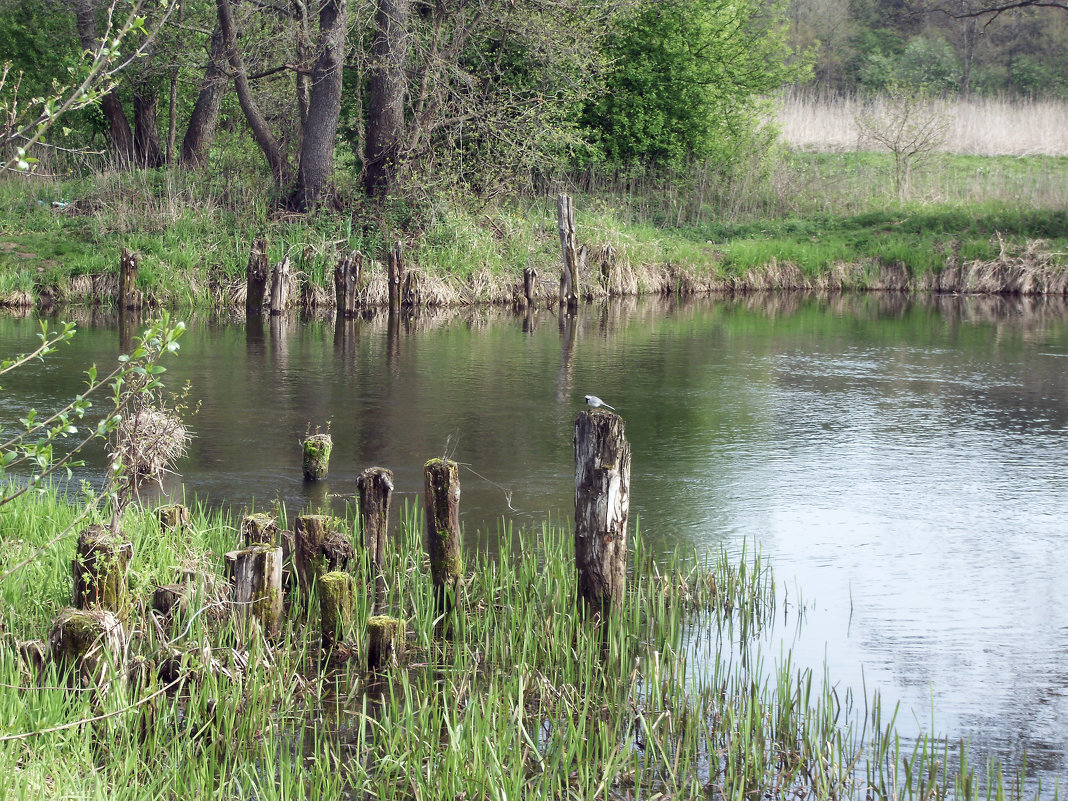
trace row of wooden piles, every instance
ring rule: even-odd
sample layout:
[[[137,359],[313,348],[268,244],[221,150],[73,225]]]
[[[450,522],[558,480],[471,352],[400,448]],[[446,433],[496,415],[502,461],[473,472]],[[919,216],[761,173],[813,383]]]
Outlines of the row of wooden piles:
[[[386,609],[390,506],[394,487],[392,471],[378,466],[365,469],[357,480],[360,539],[358,543],[335,516],[312,514],[297,516],[292,530],[282,530],[274,515],[254,514],[243,517],[238,547],[224,555],[230,592],[227,604],[241,640],[260,637],[273,642],[283,633],[287,594],[300,593],[305,610],[318,601],[320,645],[329,651],[352,635],[358,587],[351,567],[362,546],[372,568],[371,609],[365,632],[367,669],[374,673],[396,663],[404,649],[406,619]],[[579,605],[589,612],[605,616],[621,603],[626,573],[626,529],[629,510],[630,447],[625,438],[622,417],[603,410],[582,412],[575,421],[575,548]],[[106,664],[122,664],[136,600],[130,597],[128,569],[134,548],[119,532],[94,524],[81,532],[73,560],[73,603],[56,617],[46,642],[23,643],[23,654],[40,669],[47,660],[55,660],[84,686],[97,680]],[[460,484],[458,463],[445,459],[432,459],[424,465],[425,540],[438,616],[460,613],[455,602],[463,577],[459,515]],[[150,604],[158,622],[177,618],[188,619],[198,594],[198,575],[185,572],[180,581],[155,588]],[[156,512],[162,530],[182,529],[190,524],[189,510],[182,505],[160,507]],[[160,665],[173,655],[160,654]]]

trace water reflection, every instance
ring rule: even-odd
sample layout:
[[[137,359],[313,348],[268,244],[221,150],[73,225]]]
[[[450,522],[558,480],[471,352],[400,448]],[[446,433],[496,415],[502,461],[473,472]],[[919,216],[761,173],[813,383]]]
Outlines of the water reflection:
[[[330,315],[234,321],[228,313],[195,317],[168,374],[173,389],[190,381],[195,439],[175,491],[241,507],[281,501],[290,511],[340,505],[353,497],[359,472],[375,463],[394,469],[398,508],[421,497],[423,462],[448,450],[463,465],[461,510],[468,535],[492,547],[500,516],[523,523],[572,514],[572,429],[586,392],[607,398],[625,417],[633,452],[632,512],[652,549],[760,546],[774,565],[781,587],[806,610],[806,626],[794,645],[794,663],[821,668],[825,658],[841,688],[880,688],[890,704],[901,700],[904,728],[930,730],[934,703],[934,732],[973,740],[973,761],[990,754],[1017,762],[1022,752],[1050,778],[1068,773],[1068,603],[1062,590],[1068,563],[1063,516],[1068,504],[1068,309],[1063,298],[785,294],[768,293],[707,300],[663,298],[582,307],[576,316],[535,308],[522,315],[482,308],[336,320]],[[118,353],[117,318],[98,309],[65,311],[87,330],[32,374],[5,376],[0,424],[10,425],[27,405],[47,410],[78,391],[88,362],[110,363]],[[309,485],[301,480],[299,440],[308,427],[330,423],[335,443],[329,482]],[[4,317],[0,331],[6,354],[33,347],[35,321]]]

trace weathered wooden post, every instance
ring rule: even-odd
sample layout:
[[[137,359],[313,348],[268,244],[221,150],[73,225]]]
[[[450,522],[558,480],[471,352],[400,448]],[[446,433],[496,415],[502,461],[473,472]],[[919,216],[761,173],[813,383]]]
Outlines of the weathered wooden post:
[[[137,282],[139,266],[139,257],[124,247],[120,259],[120,274],[119,307],[125,309],[140,309],[142,305],[142,294],[137,288]]]
[[[523,291],[528,307],[533,307],[535,299],[537,271],[533,266],[528,266],[524,271],[524,286]]]
[[[394,314],[401,309],[401,293],[405,270],[403,258],[403,244],[399,239],[389,253],[388,260],[388,293],[389,311]]]
[[[134,546],[102,526],[94,525],[86,528],[79,534],[73,566],[74,587],[72,605],[80,609],[104,609],[123,615],[129,607],[127,570]]]
[[[282,585],[282,547],[263,545],[257,545],[244,549],[230,552],[225,555],[232,589],[232,604],[236,618],[244,623],[257,625],[265,637],[274,638],[280,634],[283,614]]]
[[[264,303],[269,275],[269,267],[265,240],[260,238],[253,241],[246,272],[246,300],[245,307],[247,316],[257,315],[261,313]]]
[[[70,678],[83,688],[97,684],[108,670],[121,673],[123,656],[126,651],[127,635],[119,618],[110,611],[67,608],[61,611],[53,623],[49,636],[50,654],[59,666],[71,671]]]
[[[368,648],[368,667],[371,672],[379,672],[391,666],[396,664],[403,651],[406,626],[403,620],[385,616],[373,616],[367,620]]]
[[[336,518],[325,515],[302,515],[297,518],[295,525],[295,550],[293,559],[299,583],[308,594],[313,583],[326,573],[345,569],[355,554],[353,546],[345,534],[338,530]]]
[[[626,531],[629,508],[629,492],[631,449],[625,437],[624,422],[619,415],[600,409],[581,412],[575,421],[574,442],[575,464],[575,547],[579,600],[590,613],[606,612],[622,604],[625,581],[627,550]]]
[[[327,477],[330,457],[332,449],[332,439],[330,433],[316,433],[305,438],[302,442],[303,468],[304,481],[317,481]]]
[[[275,517],[266,513],[253,513],[244,517],[241,522],[240,535],[240,544],[244,547],[249,547],[255,545],[278,545],[280,540],[278,523]]]
[[[354,578],[351,574],[341,571],[333,571],[320,576],[317,587],[319,597],[320,615],[321,645],[325,650],[342,641],[352,625],[354,612],[356,587]]]
[[[427,545],[433,582],[437,596],[438,612],[443,614],[451,610],[462,575],[459,514],[460,485],[457,462],[436,458],[427,462],[424,467],[425,487],[425,511],[427,531]]]
[[[365,549],[371,560],[375,584],[374,591],[374,609],[379,610],[384,603],[385,591],[385,567],[390,505],[394,487],[392,471],[379,467],[372,467],[364,470],[356,481],[359,495],[359,505]]]
[[[280,263],[275,265],[271,273],[270,311],[273,316],[283,314],[288,305],[292,279],[289,256],[287,254]]]
[[[579,295],[579,282],[578,273],[579,261],[576,243],[573,202],[570,196],[566,194],[559,194],[558,199],[558,229],[562,250],[563,267],[561,277],[559,303],[562,305],[566,304],[569,309],[577,307]]]
[[[345,257],[339,258],[334,275],[337,313],[345,317],[350,317],[355,315],[356,295],[362,269],[362,253],[357,250],[353,250]]]
[[[189,527],[191,522],[190,513],[188,507],[180,504],[160,506],[156,510],[156,514],[161,530],[166,531],[182,530]]]

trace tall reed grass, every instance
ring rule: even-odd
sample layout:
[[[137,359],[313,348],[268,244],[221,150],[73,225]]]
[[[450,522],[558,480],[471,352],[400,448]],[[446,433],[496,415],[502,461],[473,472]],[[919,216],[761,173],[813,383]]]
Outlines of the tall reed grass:
[[[387,609],[408,621],[407,658],[384,677],[366,674],[361,633],[371,608],[367,596],[358,598],[354,627],[333,655],[319,653],[315,606],[293,597],[281,641],[243,640],[224,614],[191,613],[174,626],[143,613],[133,616],[129,678],[84,690],[70,689],[54,666],[36,677],[19,656],[17,641],[39,634],[69,595],[70,542],[0,581],[5,636],[0,639],[0,796],[7,798],[236,798],[516,799],[747,798],[998,799],[1020,796],[998,770],[979,776],[937,739],[902,743],[875,698],[861,718],[828,678],[793,667],[788,653],[773,661],[764,651],[761,634],[785,615],[769,564],[758,554],[655,560],[635,533],[627,594],[621,612],[602,623],[579,614],[569,527],[550,523],[522,532],[502,524],[493,551],[479,548],[470,554],[456,612],[444,636],[422,546],[420,513],[403,509],[389,559]],[[236,543],[235,523],[227,515],[198,508],[189,531],[162,534],[151,515],[130,511],[123,524],[135,547],[132,578],[140,595],[194,561],[219,582],[223,552]],[[73,513],[66,502],[47,492],[4,507],[0,521],[8,551],[35,546]],[[352,568],[361,588],[373,583],[366,558]],[[151,669],[163,654],[169,670]]]

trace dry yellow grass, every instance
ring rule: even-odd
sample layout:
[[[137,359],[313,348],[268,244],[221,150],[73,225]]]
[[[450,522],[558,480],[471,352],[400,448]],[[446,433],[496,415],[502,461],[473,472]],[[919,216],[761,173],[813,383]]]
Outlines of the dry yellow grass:
[[[943,150],[952,153],[976,155],[1068,155],[1068,102],[1056,100],[988,98],[934,100],[936,113],[944,114],[949,123],[949,130]],[[822,151],[848,151],[872,148],[862,141],[855,119],[866,103],[885,104],[887,98],[877,97],[870,101],[854,95],[830,95],[802,90],[794,90],[784,94],[776,114],[776,121],[781,128],[784,141],[794,149]]]

